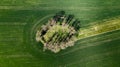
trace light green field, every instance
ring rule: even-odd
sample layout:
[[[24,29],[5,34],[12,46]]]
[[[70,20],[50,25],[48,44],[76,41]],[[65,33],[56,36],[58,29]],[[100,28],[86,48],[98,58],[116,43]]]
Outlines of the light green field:
[[[115,21],[111,20],[115,18],[120,16],[120,1],[118,0],[58,0],[8,0],[0,0],[0,67],[120,67],[120,36],[120,30],[119,28],[120,22],[119,18],[118,17]],[[34,36],[37,25],[41,25],[46,23],[49,18],[60,10],[62,10],[66,11],[66,13],[70,14],[74,14],[75,16],[81,20],[82,29],[80,30],[84,29],[87,31],[82,33],[87,34],[89,35],[82,36],[76,43],[75,41],[75,46],[71,47],[56,54],[53,53],[49,51],[43,52],[42,44],[36,42],[34,38]],[[101,30],[105,32],[103,32],[95,33],[93,29],[91,32],[93,33],[89,34],[92,27],[96,26],[95,24],[99,24],[98,25],[97,27],[101,28],[100,24],[104,26]],[[119,25],[118,26],[117,28],[111,28],[111,26],[115,26]],[[116,23],[118,24],[112,24],[112,22]]]

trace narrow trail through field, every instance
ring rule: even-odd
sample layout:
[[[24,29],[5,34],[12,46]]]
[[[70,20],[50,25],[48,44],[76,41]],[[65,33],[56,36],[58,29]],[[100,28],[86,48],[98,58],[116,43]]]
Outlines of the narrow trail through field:
[[[77,38],[82,39],[88,37],[89,37],[101,34],[113,31],[118,30],[120,30],[120,17],[114,17],[116,18],[107,19],[102,22],[100,22],[91,26],[90,26],[86,28],[81,28],[80,32],[79,33],[79,37]]]

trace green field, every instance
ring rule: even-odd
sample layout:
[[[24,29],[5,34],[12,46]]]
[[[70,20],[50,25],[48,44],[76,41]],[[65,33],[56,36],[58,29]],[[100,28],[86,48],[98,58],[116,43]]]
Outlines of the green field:
[[[118,17],[120,17],[120,0],[58,0],[9,0],[0,0],[0,67],[120,67],[120,28],[116,30],[117,29],[113,29],[108,31],[105,30],[103,34],[102,32],[97,33],[93,33],[94,31],[90,34],[89,35],[89,28],[87,29],[85,28],[92,26],[96,24],[103,24],[104,26],[104,20],[105,22],[110,21],[107,19],[112,19]],[[67,48],[66,50],[63,50],[56,54],[52,52],[48,51],[43,52],[42,44],[36,42],[34,38],[35,36],[35,31],[37,26],[40,25],[47,23],[47,20],[54,14],[62,10],[66,11],[66,13],[70,14],[74,14],[77,19],[78,17],[81,21],[81,24],[83,29],[88,30],[87,32],[84,32],[85,34],[88,33],[88,35],[86,35],[81,38],[77,41],[75,42],[75,46]],[[120,22],[119,18],[114,22],[118,22],[118,26]],[[106,29],[106,27],[102,27],[102,30]],[[109,22],[112,23],[112,21]]]

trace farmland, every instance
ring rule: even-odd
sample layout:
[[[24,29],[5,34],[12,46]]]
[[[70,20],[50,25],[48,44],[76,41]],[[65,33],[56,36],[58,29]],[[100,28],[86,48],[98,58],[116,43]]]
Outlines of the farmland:
[[[120,48],[120,28],[115,29],[111,28],[110,23],[114,22],[118,24],[115,25],[120,25],[120,18],[116,18],[116,17],[120,17],[120,1],[118,0],[88,0],[58,0],[60,1],[54,0],[5,0],[0,0],[0,67],[120,67]],[[52,52],[48,51],[43,52],[42,44],[36,42],[34,38],[34,36],[37,25],[41,26],[41,25],[45,24],[50,17],[56,13],[62,10],[69,14],[74,14],[77,19],[78,17],[81,21],[81,26],[83,33],[88,35],[84,35],[81,37],[79,37],[79,40],[75,42],[75,46],[67,48],[66,50],[63,50],[56,54]],[[94,30],[89,29],[95,26],[97,26],[94,24],[100,24],[105,25],[101,30],[105,32],[94,32]],[[106,28],[110,28],[113,30],[109,30]],[[82,29],[86,30],[85,33]],[[113,17],[114,18],[116,19],[114,21]],[[96,25],[98,26],[100,26],[100,25]],[[91,32],[90,34],[88,33]]]

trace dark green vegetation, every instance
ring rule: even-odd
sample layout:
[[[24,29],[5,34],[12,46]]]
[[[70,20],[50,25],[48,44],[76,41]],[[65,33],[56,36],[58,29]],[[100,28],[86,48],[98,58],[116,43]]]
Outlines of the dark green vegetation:
[[[51,14],[53,14],[59,11],[64,10],[70,14],[75,14],[76,18],[82,19],[81,20],[82,28],[88,26],[92,24],[97,23],[96,21],[100,21],[106,19],[115,17],[120,15],[120,1],[118,0],[63,0],[51,0],[53,1],[47,0],[0,0],[0,67],[62,67],[66,66],[67,67],[120,67],[120,48],[120,37],[119,39],[120,34],[120,30],[99,35],[90,37],[77,41],[74,47],[71,47],[56,54],[52,53],[49,51],[43,52],[42,45],[40,45],[34,41],[34,34],[32,37],[32,34],[36,33],[34,32],[34,28],[35,24],[39,21],[43,21],[39,24],[43,24],[48,21],[44,19],[50,18]]]

